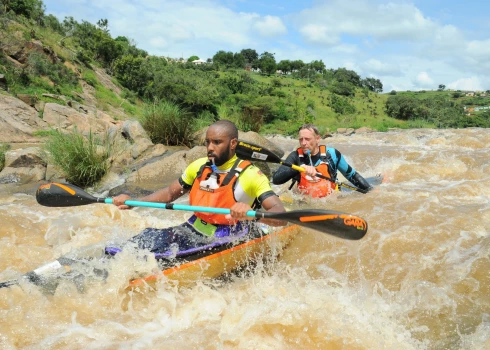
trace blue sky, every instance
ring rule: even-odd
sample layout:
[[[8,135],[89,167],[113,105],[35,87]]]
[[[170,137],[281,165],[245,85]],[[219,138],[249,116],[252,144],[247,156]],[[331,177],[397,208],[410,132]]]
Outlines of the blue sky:
[[[161,55],[176,58],[195,55],[205,60],[220,50],[236,52],[248,48],[254,49],[260,54],[266,51],[274,54],[277,62],[284,59],[310,61],[322,59],[328,69],[343,67],[356,71],[362,78],[373,77],[381,80],[385,93],[394,90],[432,90],[443,84],[448,88],[466,90],[490,90],[490,3],[485,1],[460,1],[338,0],[301,0],[295,1],[259,0],[69,0],[43,0],[47,14],[52,14],[61,20],[66,16],[72,16],[78,21],[84,20],[94,24],[100,19],[108,19],[111,37],[125,36],[134,41],[137,47],[153,55]]]

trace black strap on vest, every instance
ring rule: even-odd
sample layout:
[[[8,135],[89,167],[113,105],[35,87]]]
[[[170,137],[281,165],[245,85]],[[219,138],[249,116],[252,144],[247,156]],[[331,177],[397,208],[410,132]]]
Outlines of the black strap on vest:
[[[235,175],[238,176],[240,172],[244,169],[237,169],[237,167],[241,160],[239,159],[237,159],[232,167],[228,173],[225,177],[221,186],[225,186],[228,185]]]

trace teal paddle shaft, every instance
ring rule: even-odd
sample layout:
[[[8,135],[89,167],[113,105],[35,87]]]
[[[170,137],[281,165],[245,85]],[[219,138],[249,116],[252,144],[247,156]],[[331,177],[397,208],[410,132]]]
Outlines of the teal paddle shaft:
[[[226,215],[231,213],[231,210],[226,208],[219,208],[199,206],[186,205],[170,203],[145,202],[143,201],[127,200],[124,204],[129,206],[136,207],[144,207],[164,209],[173,210],[192,211],[197,212],[205,212],[209,213],[222,214]],[[250,217],[256,217],[257,213],[256,211],[249,211],[245,214]],[[112,198],[105,198],[103,203],[109,204],[113,204]]]

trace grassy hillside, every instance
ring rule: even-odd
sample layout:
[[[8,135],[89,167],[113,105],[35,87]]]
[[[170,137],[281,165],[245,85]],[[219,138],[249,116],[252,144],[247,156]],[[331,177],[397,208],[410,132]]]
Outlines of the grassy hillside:
[[[282,75],[274,77],[263,76],[257,73],[252,73],[253,78],[264,84],[271,85],[273,80],[279,80],[281,84],[277,89],[285,93],[284,99],[289,106],[298,106],[297,110],[302,111],[306,110],[308,106],[311,106],[312,122],[316,124],[322,132],[334,132],[339,128],[352,128],[369,127],[375,130],[385,131],[389,128],[404,128],[408,127],[406,122],[398,120],[388,117],[384,109],[385,104],[388,97],[388,94],[381,94],[357,88],[354,96],[348,99],[350,103],[354,106],[356,111],[350,114],[341,114],[334,111],[331,106],[331,99],[334,94],[327,89],[318,86],[307,81]],[[282,120],[277,120],[262,127],[261,132],[266,133],[290,133],[290,124],[286,123]],[[309,119],[302,113],[297,114],[298,119]]]

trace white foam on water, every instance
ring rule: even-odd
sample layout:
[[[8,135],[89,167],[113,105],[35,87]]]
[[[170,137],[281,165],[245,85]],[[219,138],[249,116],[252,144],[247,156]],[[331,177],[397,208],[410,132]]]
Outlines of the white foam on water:
[[[94,349],[105,348],[138,349],[178,347],[182,348],[259,349],[335,348],[346,349],[488,349],[490,340],[488,295],[490,291],[490,174],[490,133],[486,129],[434,130],[419,129],[328,138],[326,143],[340,150],[364,177],[385,174],[385,182],[368,194],[342,192],[333,197],[319,200],[306,199],[290,194],[293,209],[320,208],[356,214],[368,220],[368,234],[361,241],[345,241],[323,233],[304,229],[278,258],[249,267],[246,274],[221,280],[199,280],[196,284],[181,289],[162,277],[153,286],[125,289],[134,270],[146,275],[158,272],[156,262],[128,249],[106,265],[109,275],[106,282],[96,280],[80,293],[72,281],[62,281],[53,295],[45,295],[34,285],[23,281],[19,286],[0,289],[0,347],[8,349]],[[56,259],[63,254],[83,255],[98,251],[107,243],[124,241],[147,227],[165,227],[183,222],[190,214],[186,212],[144,208],[122,211],[111,205],[97,204],[73,208],[47,208],[38,205],[32,195],[0,195],[0,281],[8,280]],[[289,151],[297,147],[297,141],[285,139],[279,144]]]

